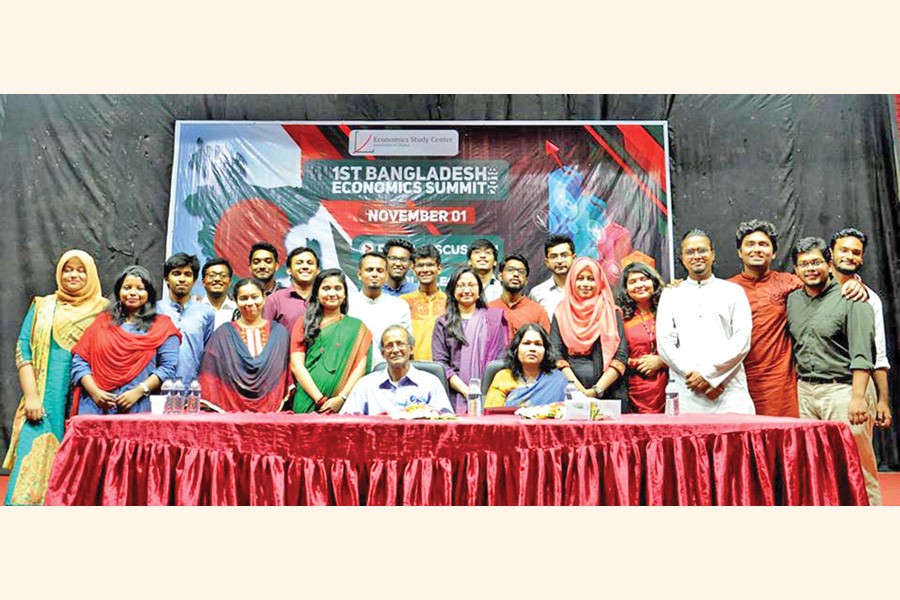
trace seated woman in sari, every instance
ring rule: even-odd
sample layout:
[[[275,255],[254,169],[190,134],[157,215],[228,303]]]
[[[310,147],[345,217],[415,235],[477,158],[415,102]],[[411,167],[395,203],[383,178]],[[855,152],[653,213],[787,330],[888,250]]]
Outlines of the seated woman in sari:
[[[279,323],[262,318],[265,303],[264,284],[256,278],[246,278],[238,281],[233,289],[233,298],[237,305],[241,318],[224,325],[214,332],[205,349],[200,365],[199,380],[204,397],[209,403],[227,412],[277,412],[284,402],[290,382],[288,363],[289,359],[290,335],[286,328]]]
[[[621,313],[614,303],[612,292],[599,263],[591,258],[581,257],[574,262],[567,277],[563,298],[555,310],[551,325],[550,337],[553,346],[559,350],[562,359],[558,364],[566,376],[581,391],[591,398],[619,399],[623,401],[622,411],[628,412],[627,386],[623,377],[628,354]]]
[[[21,326],[16,348],[16,362],[23,395],[14,416],[9,447],[2,467],[11,470],[5,501],[7,505],[42,505],[52,464],[64,432],[72,358],[72,349],[87,328],[109,302],[103,297],[96,267],[91,255],[79,250],[70,250],[63,254],[56,267],[57,290],[54,294],[34,298]]]
[[[329,413],[338,413],[354,385],[369,369],[370,362],[369,353],[373,336],[360,320],[347,315],[347,285],[343,273],[338,269],[328,269],[320,272],[315,278],[306,314],[295,322],[291,335],[291,347],[290,364],[298,385],[293,400],[293,412],[298,413],[318,412]]]
[[[432,338],[432,359],[444,366],[449,385],[453,394],[450,400],[458,413],[465,412],[465,400],[470,379],[482,377],[487,363],[501,356],[508,342],[508,328],[504,311],[498,308],[488,308],[484,299],[482,281],[471,267],[459,267],[451,276],[446,287],[447,300],[446,313],[436,320]]]
[[[115,282],[113,300],[108,309],[97,317],[73,349],[72,380],[76,386],[73,402],[73,414],[110,414],[150,412],[149,395],[161,386],[163,380],[174,377],[177,365],[181,334],[168,316],[156,314],[157,291],[146,268],[134,265],[126,268]]]
[[[484,402],[484,407],[517,406],[534,406],[563,401],[568,381],[563,373],[556,368],[556,357],[548,336],[541,325],[529,322],[516,332],[508,348],[506,358],[506,368],[498,371],[493,380]]]
[[[649,265],[639,262],[629,264],[623,269],[619,303],[623,311],[625,337],[628,347],[628,358],[627,381],[629,398],[637,413],[663,413],[665,405],[665,388],[668,382],[668,367],[660,357],[657,350],[655,316],[658,303],[664,284],[659,274]]]

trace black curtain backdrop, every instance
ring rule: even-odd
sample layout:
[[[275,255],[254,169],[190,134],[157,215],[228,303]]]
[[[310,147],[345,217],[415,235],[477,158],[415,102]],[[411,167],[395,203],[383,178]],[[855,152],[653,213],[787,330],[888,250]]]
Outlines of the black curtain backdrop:
[[[896,295],[900,265],[897,177],[892,97],[883,95],[797,96],[791,95],[195,95],[0,96],[0,237],[5,256],[0,261],[0,334],[0,451],[6,452],[12,416],[20,396],[13,349],[20,324],[32,296],[54,290],[54,267],[62,251],[74,247],[86,250],[96,258],[107,295],[118,271],[139,261],[162,279],[172,163],[175,120],[668,120],[669,126],[675,240],[692,227],[702,227],[711,232],[718,253],[716,274],[725,278],[739,271],[733,234],[737,222],[752,218],[771,219],[781,232],[775,268],[789,268],[788,248],[799,238],[810,234],[827,238],[839,228],[854,225],[871,235],[862,276],[884,300],[889,357],[896,360],[900,312]],[[883,467],[897,468],[896,421],[891,433],[877,436],[876,445]],[[894,368],[891,379],[894,413],[898,413],[900,381]]]

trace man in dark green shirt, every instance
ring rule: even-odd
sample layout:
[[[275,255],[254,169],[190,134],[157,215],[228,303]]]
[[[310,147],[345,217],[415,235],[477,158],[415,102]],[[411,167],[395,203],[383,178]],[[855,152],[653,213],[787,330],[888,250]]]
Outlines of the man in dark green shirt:
[[[800,416],[804,418],[845,421],[849,423],[858,447],[870,505],[882,504],[877,474],[877,465],[872,444],[876,398],[868,387],[871,372],[874,367],[874,312],[867,302],[852,302],[841,296],[841,285],[830,276],[831,252],[823,239],[807,237],[800,239],[792,250],[792,258],[796,273],[805,287],[791,293],[787,299],[788,328],[793,341],[793,349],[798,377],[798,396]]]

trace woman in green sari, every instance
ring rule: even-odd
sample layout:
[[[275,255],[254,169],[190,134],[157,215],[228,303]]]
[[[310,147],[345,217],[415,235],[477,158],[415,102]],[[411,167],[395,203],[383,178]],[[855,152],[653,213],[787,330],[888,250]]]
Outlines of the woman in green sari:
[[[18,377],[23,394],[14,417],[9,448],[2,466],[11,470],[5,501],[6,505],[39,505],[43,503],[51,468],[63,435],[70,389],[72,349],[86,329],[106,306],[95,264],[91,256],[81,250],[68,250],[60,259],[56,268],[57,291],[53,294],[34,299],[21,326],[16,348]]]
[[[291,336],[291,369],[298,383],[293,401],[293,412],[298,413],[314,412],[333,413],[339,412],[351,389],[370,368],[369,352],[372,341],[371,334],[361,321],[347,315],[347,287],[345,277],[339,269],[328,269],[320,272],[314,282],[306,315],[295,322]]]

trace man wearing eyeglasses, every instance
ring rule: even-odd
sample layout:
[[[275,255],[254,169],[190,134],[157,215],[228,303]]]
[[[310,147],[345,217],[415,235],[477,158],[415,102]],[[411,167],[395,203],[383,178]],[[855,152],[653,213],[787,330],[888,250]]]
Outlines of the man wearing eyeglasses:
[[[750,348],[752,321],[750,304],[742,288],[735,283],[716,278],[713,274],[715,252],[708,233],[694,228],[681,239],[681,260],[689,277],[677,287],[664,290],[659,301],[656,319],[656,337],[660,356],[670,368],[670,378],[679,385],[681,412],[725,412],[755,414],[755,409],[749,393],[743,361]]]
[[[549,279],[537,285],[531,290],[529,297],[543,307],[549,319],[552,319],[557,306],[563,297],[566,279],[575,258],[575,248],[573,240],[569,236],[555,235],[550,235],[544,244],[545,254],[545,265],[552,275]]]
[[[225,258],[217,257],[206,262],[201,270],[202,282],[206,294],[200,301],[211,306],[215,312],[214,329],[232,320],[233,314],[237,309],[237,305],[228,295],[233,273],[230,263]]]
[[[414,345],[414,339],[404,325],[395,324],[387,327],[382,334],[380,340],[381,355],[387,364],[385,370],[378,370],[361,378],[353,388],[347,400],[341,408],[341,414],[363,414],[368,415],[393,414],[405,408],[419,404],[430,406],[440,412],[453,413],[446,391],[438,378],[411,365],[410,360]]]
[[[527,284],[529,272],[529,266],[526,258],[520,254],[512,254],[505,257],[500,264],[500,280],[503,290],[500,298],[488,303],[488,307],[499,308],[504,310],[510,333],[511,338],[519,328],[529,323],[538,323],[548,334],[550,330],[550,322],[547,314],[541,305],[525,296],[523,291]]]
[[[414,248],[412,244],[405,240],[396,238],[386,241],[383,250],[387,260],[388,276],[383,288],[384,292],[393,296],[398,296],[416,291],[417,285],[405,279],[410,268]]]
[[[868,385],[875,358],[875,324],[873,308],[866,302],[853,302],[841,296],[841,286],[830,274],[831,251],[822,238],[806,237],[798,241],[791,254],[796,273],[803,283],[803,288],[792,292],[787,299],[788,328],[793,341],[793,351],[796,364],[799,411],[802,418],[848,422],[858,447],[870,505],[881,505],[881,497],[872,439],[876,400],[873,388]]]

